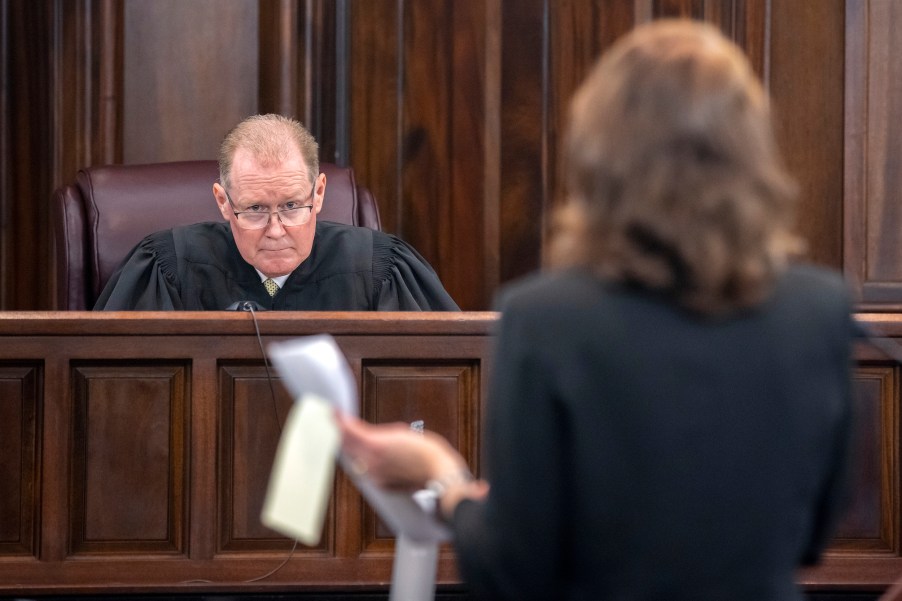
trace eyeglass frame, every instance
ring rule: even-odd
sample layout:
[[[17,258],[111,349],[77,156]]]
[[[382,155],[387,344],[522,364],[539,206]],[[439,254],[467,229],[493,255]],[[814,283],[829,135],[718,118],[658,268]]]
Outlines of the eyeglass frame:
[[[266,229],[271,222],[272,215],[276,215],[279,222],[283,227],[300,227],[306,225],[309,221],[314,208],[314,204],[309,204],[289,209],[277,209],[274,211],[267,211],[268,217],[267,221],[260,227],[246,227],[242,226],[243,229],[254,230],[259,230]],[[309,209],[307,221],[297,225],[290,225],[284,222],[281,217],[281,212],[299,210],[301,209]],[[263,215],[265,212],[251,211],[236,211],[237,207],[231,198],[227,189],[223,186],[223,190],[239,225],[243,223],[240,217],[243,214],[248,214]],[[311,189],[309,196],[308,194],[307,200],[312,199],[315,193],[316,188],[315,184]]]

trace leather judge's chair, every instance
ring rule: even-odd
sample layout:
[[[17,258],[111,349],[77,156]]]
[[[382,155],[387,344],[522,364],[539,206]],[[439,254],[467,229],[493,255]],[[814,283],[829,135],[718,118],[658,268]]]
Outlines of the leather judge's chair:
[[[212,193],[212,186],[219,178],[217,161],[186,161],[140,165],[117,165],[85,168],[78,172],[75,183],[61,187],[54,192],[52,203],[57,285],[56,303],[58,309],[80,310],[91,309],[104,286],[131,249],[148,234],[176,226],[206,221],[223,221]],[[379,214],[375,199],[367,189],[357,184],[352,169],[321,162],[320,169],[328,178],[322,210],[316,219],[381,229]]]

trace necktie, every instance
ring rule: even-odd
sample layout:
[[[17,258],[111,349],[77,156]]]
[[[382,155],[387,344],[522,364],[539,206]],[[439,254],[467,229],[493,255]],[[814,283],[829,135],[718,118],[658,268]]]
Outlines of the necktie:
[[[269,278],[263,282],[263,284],[270,296],[274,296],[279,289],[278,285],[273,279]]]

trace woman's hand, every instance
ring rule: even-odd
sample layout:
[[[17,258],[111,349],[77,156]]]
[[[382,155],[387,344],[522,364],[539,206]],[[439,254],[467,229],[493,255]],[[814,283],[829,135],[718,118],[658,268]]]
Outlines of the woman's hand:
[[[375,483],[385,488],[412,491],[425,488],[430,481],[444,482],[448,485],[439,499],[442,515],[448,518],[460,500],[467,498],[481,499],[488,493],[488,485],[483,481],[473,481],[464,459],[443,437],[428,431],[421,433],[411,430],[407,424],[401,423],[373,425],[347,414],[339,414],[338,421],[342,437],[342,448],[354,469],[366,474]],[[461,474],[468,474],[468,478],[455,477]]]
[[[365,473],[377,484],[386,488],[411,491],[424,488],[427,482],[449,472],[467,469],[465,460],[444,438],[432,432],[419,433],[411,430],[407,424],[400,423],[373,425],[352,416],[341,414],[338,419],[343,441],[341,446],[355,468]]]

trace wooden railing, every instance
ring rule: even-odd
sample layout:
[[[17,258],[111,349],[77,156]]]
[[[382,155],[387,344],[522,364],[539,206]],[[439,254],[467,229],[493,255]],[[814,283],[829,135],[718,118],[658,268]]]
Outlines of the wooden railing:
[[[337,477],[320,545],[293,549],[290,541],[260,525],[259,515],[281,424],[292,400],[277,382],[273,397],[251,313],[0,313],[0,596],[11,593],[303,589],[336,589],[389,583],[394,541],[343,474]],[[484,404],[490,330],[496,316],[490,313],[443,314],[257,313],[262,343],[331,332],[349,361],[360,385],[363,415],[376,421],[420,419],[453,442],[478,467],[480,417]],[[438,582],[457,583],[453,553],[445,547],[439,561]]]
[[[0,312],[0,595],[159,592],[345,591],[388,586],[394,541],[343,474],[337,477],[320,545],[293,549],[290,541],[262,526],[259,515],[280,428],[292,400],[277,381],[273,399],[253,318],[249,313],[146,313]],[[256,318],[263,344],[319,333],[332,333],[351,365],[360,389],[362,414],[371,421],[425,420],[427,427],[448,437],[479,471],[482,416],[485,408],[494,313],[257,313]],[[900,365],[875,348],[862,343],[856,351],[857,431],[854,500],[822,566],[800,572],[799,579],[808,591],[883,591],[902,573],[900,553]],[[859,315],[876,333],[902,340],[902,320],[890,315]],[[438,583],[457,584],[453,552],[445,546],[439,560]]]

